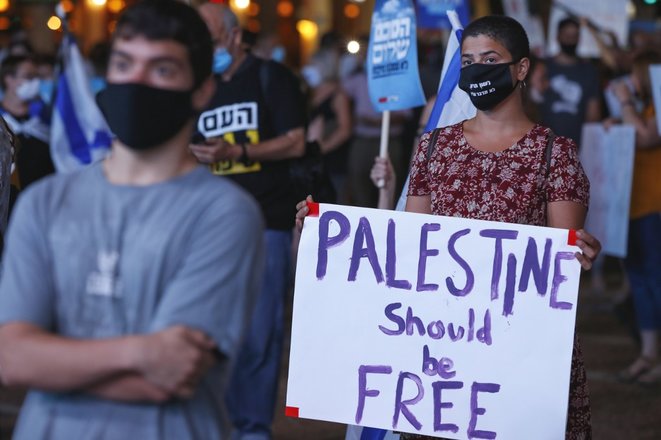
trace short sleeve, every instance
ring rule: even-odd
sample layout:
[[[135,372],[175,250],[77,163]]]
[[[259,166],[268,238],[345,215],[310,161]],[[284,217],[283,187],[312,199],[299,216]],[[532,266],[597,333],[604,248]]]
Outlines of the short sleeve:
[[[433,131],[425,133],[421,136],[413,158],[410,174],[410,181],[408,191],[408,196],[423,196],[431,194],[428,177],[428,161],[427,154]]]
[[[266,65],[262,67],[268,69],[268,89],[265,94],[265,98],[268,106],[273,128],[277,136],[282,135],[293,129],[305,126],[304,101],[299,80],[284,66],[275,62],[265,61]]]
[[[554,143],[552,151],[551,164],[549,173],[547,191],[547,199],[549,202],[564,201],[569,201],[578,203],[587,208],[589,203],[589,196],[590,186],[589,181],[583,169],[578,156],[578,151],[576,143],[571,139],[564,137],[557,137]]]
[[[187,247],[181,251],[186,254],[176,275],[169,281],[150,325],[150,331],[159,331],[174,325],[183,325],[203,331],[215,341],[220,351],[229,356],[235,354],[260,287],[263,252],[263,227],[261,215],[255,203],[246,196],[239,199],[243,206],[231,202],[238,199],[228,197],[220,203],[232,205],[231,210],[211,206],[200,216]]]
[[[47,204],[45,199],[38,198],[45,186],[40,185],[36,188],[30,188],[20,196],[13,212],[6,239],[6,245],[2,262],[2,273],[0,277],[0,324],[17,321],[26,322],[40,327],[45,330],[51,330],[53,326],[55,289],[52,274],[51,260],[47,237],[48,233],[44,214]]]

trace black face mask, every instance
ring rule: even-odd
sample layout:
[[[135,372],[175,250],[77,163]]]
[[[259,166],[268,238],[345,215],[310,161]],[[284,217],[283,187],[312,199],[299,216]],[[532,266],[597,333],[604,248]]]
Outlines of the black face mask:
[[[576,56],[577,50],[577,44],[562,44],[561,42],[560,46],[561,52],[569,56],[574,57]]]
[[[161,145],[176,135],[193,115],[192,102],[192,91],[181,91],[156,88],[141,84],[133,83],[109,83],[106,88],[97,95],[97,102],[108,123],[109,127],[121,142],[133,150],[147,150]]]
[[[470,99],[474,106],[480,110],[490,110],[507,98],[515,89],[518,82],[512,85],[512,76],[509,67],[519,61],[514,61],[509,63],[493,64],[483,64],[475,63],[461,69],[459,83],[459,87],[468,94]]]

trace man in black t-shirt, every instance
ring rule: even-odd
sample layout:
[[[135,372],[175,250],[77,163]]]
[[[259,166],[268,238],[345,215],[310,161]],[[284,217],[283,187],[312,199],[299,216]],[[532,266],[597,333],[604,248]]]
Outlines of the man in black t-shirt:
[[[19,148],[15,155],[19,182],[22,189],[38,179],[55,172],[50,152],[49,141],[50,128],[44,103],[38,99],[40,87],[36,63],[30,56],[20,55],[7,56],[0,69],[0,83],[4,92],[0,109],[0,113],[15,134],[18,141]]]
[[[542,98],[539,108],[542,123],[552,129],[557,135],[569,137],[580,145],[582,127],[584,123],[599,121],[601,117],[601,100],[597,70],[589,61],[579,58],[576,51],[579,42],[580,24],[572,18],[567,18],[559,22],[557,36],[561,52],[555,56],[544,61],[548,79],[548,87],[544,90],[537,90],[538,95]]]
[[[305,150],[304,133],[304,105],[297,78],[281,64],[260,59],[244,51],[241,40],[241,32],[236,16],[224,5],[207,3],[198,8],[209,29],[215,44],[214,62],[217,90],[208,109],[199,116],[197,130],[206,141],[191,145],[191,149],[201,163],[209,163],[213,173],[229,177],[249,191],[258,200],[266,220],[267,228],[265,232],[266,262],[262,290],[228,389],[227,400],[231,418],[236,428],[233,438],[269,439],[277,390],[279,365],[282,346],[284,300],[289,281],[291,232],[294,222],[293,208],[296,202],[289,177],[289,159],[301,156]]]

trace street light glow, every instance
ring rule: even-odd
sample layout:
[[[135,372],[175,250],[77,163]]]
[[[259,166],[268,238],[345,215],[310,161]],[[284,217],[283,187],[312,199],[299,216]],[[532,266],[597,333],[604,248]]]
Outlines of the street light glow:
[[[347,51],[352,54],[357,54],[360,50],[360,44],[357,40],[352,40],[348,42],[347,47]]]
[[[308,20],[299,20],[297,23],[296,28],[303,38],[308,39],[312,39],[316,37],[318,32],[318,27],[316,23],[312,21]]]
[[[62,24],[60,18],[54,15],[48,19],[47,23],[47,27],[52,30],[56,31],[60,29]]]

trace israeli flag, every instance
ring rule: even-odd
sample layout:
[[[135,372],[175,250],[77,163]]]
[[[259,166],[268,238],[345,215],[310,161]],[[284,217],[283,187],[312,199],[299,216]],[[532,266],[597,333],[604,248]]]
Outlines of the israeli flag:
[[[89,87],[89,78],[85,68],[84,60],[74,39],[70,34],[66,34],[62,42],[61,55],[61,67],[57,82],[51,125],[50,144],[52,160],[58,172],[70,172],[101,159],[109,152],[112,138],[111,133]]]
[[[387,431],[382,429],[356,426],[348,425],[345,440],[400,440],[400,435],[396,434],[391,431]]]
[[[454,10],[448,10],[447,15],[452,27],[446,48],[444,63],[436,99],[432,112],[425,128],[426,132],[438,127],[449,126],[474,117],[476,113],[476,109],[465,92],[458,87],[461,67],[461,43],[463,28],[458,15]],[[403,211],[405,207],[410,175],[406,181],[395,210]]]

